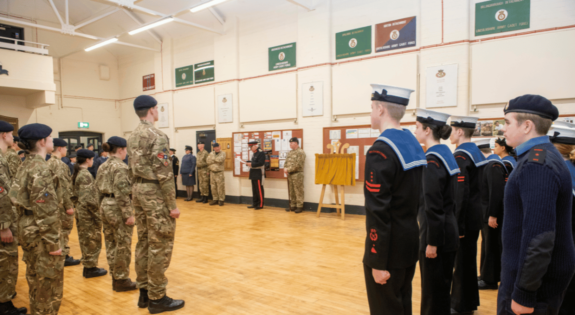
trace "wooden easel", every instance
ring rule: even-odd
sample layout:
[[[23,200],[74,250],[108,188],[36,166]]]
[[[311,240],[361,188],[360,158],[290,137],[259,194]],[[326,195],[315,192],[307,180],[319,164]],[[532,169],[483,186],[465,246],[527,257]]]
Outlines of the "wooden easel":
[[[338,194],[337,185],[331,185],[334,192],[336,204],[335,205],[331,204],[323,204],[326,187],[325,183],[322,188],[320,199],[317,212],[317,217],[319,217],[321,212],[322,207],[335,208],[339,215],[341,209],[341,216],[343,221],[345,218],[345,193],[344,186],[340,184],[341,200],[341,205],[339,201]],[[339,141],[333,145],[328,143],[327,147],[330,151],[330,154],[344,154],[345,149],[349,148],[349,144],[342,145]]]

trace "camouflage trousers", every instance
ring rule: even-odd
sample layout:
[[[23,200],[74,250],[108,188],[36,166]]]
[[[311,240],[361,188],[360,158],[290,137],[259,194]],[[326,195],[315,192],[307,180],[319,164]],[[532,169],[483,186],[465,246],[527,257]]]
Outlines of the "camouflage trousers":
[[[74,220],[74,215],[69,215],[67,214],[65,208],[64,210],[62,206],[61,210],[61,214],[60,216],[62,224],[61,235],[61,241],[62,254],[64,257],[68,255],[69,255],[70,249],[69,244],[68,246],[69,240],[69,236],[73,228]]]
[[[18,251],[17,234],[15,228],[11,228],[14,239],[12,243],[5,243],[0,241],[0,303],[4,303],[10,301],[15,293],[15,287],[17,282],[18,270]]]
[[[133,226],[126,225],[125,221],[122,217],[121,209],[118,207],[114,198],[104,198],[101,205],[102,213],[103,231],[106,248],[106,255],[111,274],[115,280],[129,279],[129,267],[131,260],[131,249],[133,230]]]
[[[197,177],[198,175],[199,186],[199,190],[201,194],[201,196],[209,196],[210,177],[209,172],[207,167],[200,169],[198,167]]]
[[[211,188],[213,199],[215,201],[225,201],[225,181],[224,172],[210,172],[210,176]]]
[[[83,206],[78,205],[76,211],[78,215],[77,220],[77,227],[79,239],[79,242],[82,254],[82,263],[85,268],[92,268],[98,266],[98,261],[102,246],[102,237],[101,233],[102,229],[102,221],[99,212],[95,213],[91,210]]]
[[[294,173],[288,174],[288,186],[290,198],[290,208],[303,208],[304,198],[304,184],[303,186],[304,178],[304,172]]]
[[[133,198],[132,202],[135,211],[138,239],[135,256],[135,267],[137,275],[137,284],[139,289],[148,289],[148,295],[151,300],[157,300],[166,295],[166,287],[168,282],[165,273],[169,266],[171,261],[176,225],[175,219],[170,216],[170,211],[167,207],[159,185],[154,183],[135,183],[132,188]]]

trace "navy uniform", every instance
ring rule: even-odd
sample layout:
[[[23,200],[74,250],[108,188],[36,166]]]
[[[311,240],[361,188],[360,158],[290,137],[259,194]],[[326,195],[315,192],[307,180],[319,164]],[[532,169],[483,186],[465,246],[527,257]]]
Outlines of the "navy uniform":
[[[264,191],[265,169],[265,153],[258,148],[258,151],[252,155],[249,177],[252,183],[253,204],[250,206],[247,207],[256,210],[262,209],[264,205],[264,200],[265,196]],[[256,145],[260,144],[256,141],[252,141],[248,143],[250,147]]]
[[[550,141],[548,136],[533,137],[516,147],[518,157],[517,166],[507,182],[504,199],[505,213],[504,220],[501,283],[498,296],[498,314],[510,314],[512,301],[522,306],[535,309],[534,314],[558,314],[565,292],[575,271],[575,249],[572,226],[572,213],[573,189],[572,178],[563,158],[559,152]],[[513,112],[535,114],[545,119],[556,120],[559,114],[557,108],[546,98],[534,95],[524,95],[510,101],[504,110],[506,115]]]
[[[178,189],[177,180],[179,172],[180,166],[179,160],[175,154],[176,150],[174,148],[170,148],[170,152],[171,151],[175,153],[171,155],[172,159],[173,174],[174,174],[176,198],[177,198],[177,193]]]
[[[418,216],[420,241],[419,250],[419,258],[422,290],[421,297],[421,314],[434,315],[450,314],[451,304],[450,292],[456,252],[459,245],[459,235],[457,221],[455,214],[455,191],[457,183],[457,175],[460,171],[456,161],[449,147],[443,144],[438,144],[431,147],[426,151],[427,167],[423,169],[421,197]],[[417,121],[430,125],[445,126],[450,115],[422,109],[417,109]],[[426,251],[428,245],[437,247],[437,256],[433,258],[427,258]]]
[[[513,156],[509,155],[505,157],[502,160],[506,168],[508,176],[511,174],[511,173],[515,168],[517,164],[517,162],[515,158]]]
[[[485,158],[475,143],[468,142],[462,144],[456,148],[454,155],[460,170],[458,177],[456,200],[456,215],[458,219],[459,235],[464,237],[460,239],[460,245],[456,255],[451,296],[451,306],[455,313],[466,313],[475,311],[480,303],[477,276],[477,245],[479,234],[483,224],[480,194],[480,168],[486,164]],[[464,116],[451,116],[451,126],[461,128],[474,129],[479,118]]]

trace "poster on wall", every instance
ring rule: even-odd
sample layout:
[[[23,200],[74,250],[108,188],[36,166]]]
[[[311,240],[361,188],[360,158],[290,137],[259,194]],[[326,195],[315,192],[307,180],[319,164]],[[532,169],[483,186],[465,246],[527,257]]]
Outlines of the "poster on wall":
[[[218,122],[221,123],[229,123],[233,122],[233,94],[226,94],[222,95],[218,95],[218,100],[217,98],[218,106]]]
[[[426,81],[426,108],[443,107],[448,107],[457,106],[458,67],[458,64],[453,64],[451,65],[447,65],[431,67],[427,68]]]
[[[312,82],[302,84],[302,95],[303,113],[303,117],[319,116],[323,116],[323,82]]]
[[[211,82],[215,80],[214,69],[214,61],[212,60],[213,61],[202,62],[204,63],[195,64],[194,67],[195,84],[198,84],[207,82]]]
[[[530,28],[530,0],[508,0],[504,1],[500,0],[493,0],[484,2],[476,3],[475,8],[475,36],[479,36],[503,32],[513,31]]]
[[[272,71],[296,67],[296,42],[287,44],[268,48],[269,71]]]
[[[159,115],[158,120],[158,127],[161,128],[169,128],[169,107],[167,103],[161,103],[163,104],[158,104],[158,111]]]
[[[191,66],[188,66],[177,68],[175,70],[176,87],[191,85],[193,84],[193,66],[189,65]]]
[[[143,76],[143,91],[154,90],[155,88],[155,74],[151,74]]]
[[[372,27],[370,26],[361,28],[355,29],[342,32],[336,33],[336,59],[342,59],[354,57],[369,54],[371,54],[372,50],[372,38],[371,40]]]
[[[416,16],[382,23],[375,25],[375,47],[376,52],[382,52],[416,46]]]

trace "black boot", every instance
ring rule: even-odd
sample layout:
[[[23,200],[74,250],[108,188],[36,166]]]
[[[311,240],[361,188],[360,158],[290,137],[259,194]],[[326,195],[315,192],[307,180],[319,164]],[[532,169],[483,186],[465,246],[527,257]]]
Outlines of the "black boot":
[[[204,199],[204,196],[202,196],[197,200],[195,201],[198,203],[203,203]]]
[[[484,280],[480,280],[479,282],[478,280],[478,289],[481,290],[497,290],[498,288],[498,284],[496,283],[494,284],[485,282]]]
[[[303,208],[296,208],[295,212],[294,210],[295,213],[299,213],[303,212]]]
[[[91,278],[103,276],[107,274],[107,272],[105,269],[101,268],[94,267],[92,268],[88,268],[84,267],[83,272],[83,276],[86,278]]]
[[[203,201],[201,202],[205,203],[203,204],[208,203],[209,199],[208,201],[208,196],[203,196]]]
[[[138,307],[141,308],[147,308],[149,305],[148,290],[146,289],[140,289],[140,294],[138,302]]]
[[[26,308],[17,308],[13,305],[12,301],[9,301],[4,303],[0,303],[0,314],[5,315],[19,315],[28,313]]]
[[[81,261],[79,260],[77,260],[72,257],[67,255],[65,259],[65,263],[64,266],[72,266],[79,265]]]
[[[150,300],[149,304],[148,309],[151,314],[156,314],[164,312],[177,310],[183,308],[185,304],[184,300],[174,300],[168,297],[169,296],[165,296],[158,300]]]

